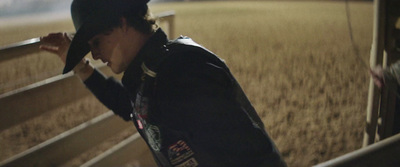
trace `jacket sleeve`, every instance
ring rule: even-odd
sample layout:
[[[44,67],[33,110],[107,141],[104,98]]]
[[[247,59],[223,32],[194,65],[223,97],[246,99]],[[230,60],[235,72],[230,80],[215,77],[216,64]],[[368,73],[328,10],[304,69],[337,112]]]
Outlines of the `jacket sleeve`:
[[[126,121],[130,120],[130,114],[132,110],[132,105],[128,93],[122,84],[118,81],[111,77],[109,79],[96,69],[95,69],[92,75],[88,79],[83,82],[89,90],[107,107],[112,110],[115,114],[121,117]]]

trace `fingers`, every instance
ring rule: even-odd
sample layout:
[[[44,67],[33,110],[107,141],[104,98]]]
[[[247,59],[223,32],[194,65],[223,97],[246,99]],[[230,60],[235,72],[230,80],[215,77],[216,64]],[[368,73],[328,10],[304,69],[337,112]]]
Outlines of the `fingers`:
[[[60,40],[61,38],[62,40],[63,33],[51,33],[46,36],[40,37],[40,41],[46,43],[53,43]]]
[[[378,72],[373,71],[375,70],[370,69],[369,72],[372,77],[377,77],[380,76],[376,73]]]
[[[379,66],[376,67],[369,70],[370,74],[375,77],[383,77],[383,69]]]
[[[373,81],[374,83],[378,88],[382,88],[384,84],[382,80],[374,78]]]
[[[72,40],[72,36],[67,33],[63,32],[64,33],[59,32],[57,33],[51,33],[46,36],[40,37],[40,39],[41,43],[53,45],[69,45]]]
[[[70,45],[72,38],[69,34],[64,32],[64,33],[59,32],[57,33],[51,33],[46,36],[40,37],[41,44],[39,48],[43,50],[48,51],[52,53],[55,53],[60,55],[67,51]]]
[[[377,67],[370,69],[369,72],[372,78],[374,83],[378,88],[382,88],[384,85],[383,71],[382,67],[378,66]]]
[[[45,45],[41,45],[40,44],[39,49],[50,52],[56,54],[58,54],[59,48],[54,46]]]
[[[40,44],[39,49],[58,55],[61,60],[65,63],[68,50],[69,47],[72,40],[72,38],[69,34],[60,32],[58,33],[51,33],[46,36],[40,37],[40,41],[41,45]]]

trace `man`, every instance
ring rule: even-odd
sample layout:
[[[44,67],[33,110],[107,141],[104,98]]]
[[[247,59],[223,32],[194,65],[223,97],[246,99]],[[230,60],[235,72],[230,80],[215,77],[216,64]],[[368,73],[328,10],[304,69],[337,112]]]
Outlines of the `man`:
[[[126,121],[132,120],[141,135],[145,140],[159,166],[272,166],[277,167],[286,165],[272,141],[264,129],[264,125],[238,84],[222,60],[206,49],[185,37],[181,37],[173,41],[169,41],[164,33],[149,16],[147,0],[74,0],[71,6],[72,19],[77,32],[71,42],[71,37],[64,33],[49,34],[41,39],[43,44],[39,48],[57,54],[66,63],[64,73],[72,70],[83,80],[85,84],[101,102]],[[121,83],[112,78],[107,78],[91,66],[89,62],[83,58],[90,50],[93,58],[102,60],[116,73],[124,73]]]

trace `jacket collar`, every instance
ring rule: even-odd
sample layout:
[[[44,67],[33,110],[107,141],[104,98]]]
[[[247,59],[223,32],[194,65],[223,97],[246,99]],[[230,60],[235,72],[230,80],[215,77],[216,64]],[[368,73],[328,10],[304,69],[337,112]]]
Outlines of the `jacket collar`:
[[[159,28],[149,39],[146,43],[140,50],[137,55],[134,59],[130,64],[124,74],[122,78],[122,82],[125,87],[131,92],[136,91],[137,86],[140,84],[140,79],[143,73],[142,67],[141,67],[144,62],[147,67],[152,70],[157,64],[157,60],[164,55],[165,51],[167,50],[166,46],[168,42],[167,36],[161,28]]]

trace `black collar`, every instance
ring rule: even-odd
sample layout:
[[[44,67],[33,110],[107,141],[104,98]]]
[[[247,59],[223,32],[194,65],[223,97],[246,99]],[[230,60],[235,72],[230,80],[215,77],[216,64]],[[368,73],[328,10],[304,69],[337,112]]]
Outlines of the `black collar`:
[[[145,64],[151,69],[153,69],[153,66],[157,63],[155,63],[157,59],[163,55],[165,55],[163,53],[167,50],[166,46],[168,42],[167,36],[161,28],[159,28],[149,39],[146,43],[140,50],[137,55],[129,65],[122,78],[122,82],[125,87],[132,93],[136,90],[140,83],[140,79],[143,73],[143,71],[141,68],[142,62],[146,62]]]

